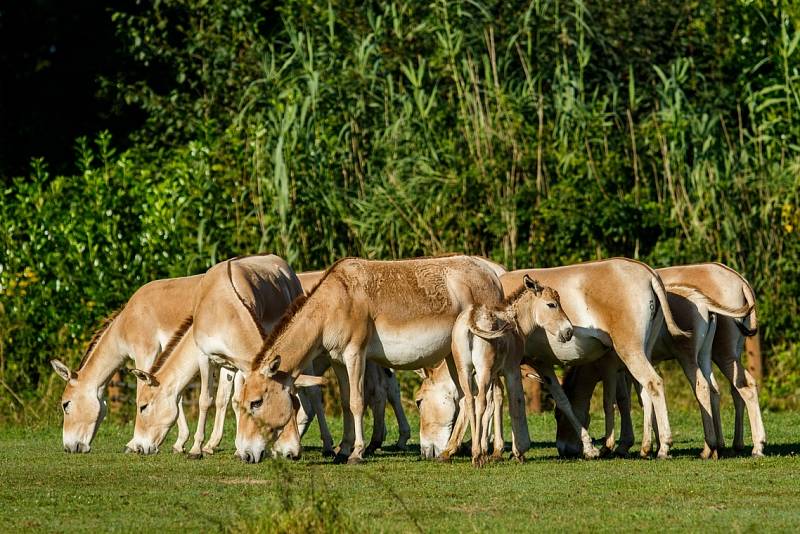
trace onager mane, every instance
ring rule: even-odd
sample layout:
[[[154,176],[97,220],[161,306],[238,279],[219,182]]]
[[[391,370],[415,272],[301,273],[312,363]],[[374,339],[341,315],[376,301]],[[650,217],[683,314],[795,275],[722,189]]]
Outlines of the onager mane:
[[[126,306],[123,304],[122,306],[105,317],[93,334],[89,342],[78,367],[78,372],[82,369],[87,362],[101,337]]]
[[[171,337],[164,349],[158,356],[152,365],[149,371],[150,375],[156,373],[164,364],[177,346],[180,341],[186,333],[193,323],[193,316],[189,316],[181,323],[179,327]]]

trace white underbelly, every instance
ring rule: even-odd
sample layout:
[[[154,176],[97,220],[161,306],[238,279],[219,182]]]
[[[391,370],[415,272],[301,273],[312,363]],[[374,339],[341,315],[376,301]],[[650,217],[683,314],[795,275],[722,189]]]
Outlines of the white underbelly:
[[[452,328],[446,328],[429,325],[429,327],[401,329],[376,328],[371,337],[367,347],[367,358],[388,367],[403,369],[418,369],[423,367],[435,365],[450,353]]]

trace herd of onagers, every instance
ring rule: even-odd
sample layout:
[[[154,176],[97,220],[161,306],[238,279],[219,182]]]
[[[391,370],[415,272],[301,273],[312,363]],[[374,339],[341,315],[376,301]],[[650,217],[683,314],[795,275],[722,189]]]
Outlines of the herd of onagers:
[[[145,454],[157,453],[173,425],[179,426],[174,451],[182,453],[190,434],[181,398],[188,385],[200,374],[199,415],[190,457],[212,454],[221,442],[229,400],[236,416],[236,456],[251,464],[273,455],[299,459],[303,434],[316,416],[324,450],[338,462],[357,463],[385,442],[385,404],[391,404],[399,424],[398,448],[404,449],[410,435],[394,370],[416,370],[423,378],[415,399],[420,412],[420,450],[423,457],[447,460],[459,450],[469,428],[473,465],[500,458],[504,451],[503,404],[507,402],[511,424],[511,456],[520,462],[531,445],[522,379],[540,380],[556,403],[558,454],[593,458],[609,454],[627,455],[635,440],[631,415],[631,384],[637,390],[643,409],[640,455],[668,458],[672,440],[664,383],[653,364],[673,358],[680,364],[699,406],[704,438],[701,458],[716,458],[725,445],[720,413],[720,388],[712,369],[712,360],[730,383],[735,409],[734,449],[743,449],[743,421],[746,408],[753,441],[752,456],[762,456],[766,440],[755,381],[740,360],[745,340],[758,332],[753,289],[741,275],[718,262],[654,269],[636,260],[618,258],[552,268],[510,270],[479,256],[453,255],[390,261],[344,258],[322,272],[297,273],[280,257],[265,254],[231,258],[212,267],[205,274],[150,282],[141,288],[96,331],[76,371],[56,359],[50,363],[67,384],[62,397],[64,451],[87,453],[106,413],[105,388],[114,373],[132,359],[137,383],[135,431],[125,450]],[[329,366],[338,380],[343,416],[343,435],[337,448],[325,420],[322,393]],[[605,434],[598,450],[588,432],[590,399],[597,383],[602,381]],[[374,413],[371,440],[366,443],[362,417],[367,406]],[[213,404],[215,416],[210,438],[206,439],[206,418]],[[619,440],[615,436],[615,414],[622,420]],[[565,367],[562,379],[556,375],[555,366]]]

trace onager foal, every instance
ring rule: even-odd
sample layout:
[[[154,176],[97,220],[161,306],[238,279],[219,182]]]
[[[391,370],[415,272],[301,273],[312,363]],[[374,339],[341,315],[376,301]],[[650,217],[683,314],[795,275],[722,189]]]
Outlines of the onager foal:
[[[452,351],[457,373],[450,372],[458,375],[459,393],[464,396],[464,415],[468,418],[472,436],[472,464],[481,465],[485,463],[488,451],[488,434],[487,393],[494,389],[495,383],[507,357],[521,354],[534,333],[540,330],[566,344],[573,336],[572,325],[561,307],[558,293],[551,288],[542,286],[526,274],[521,288],[508,296],[500,306],[490,308],[482,305],[471,306],[462,312],[456,320],[453,332]],[[442,460],[447,460],[458,449],[459,440],[441,454]],[[470,384],[474,370],[478,396],[473,396],[471,387],[463,384]],[[479,343],[478,338],[487,341],[489,345]],[[501,407],[496,407],[498,415]]]
[[[495,272],[485,261],[465,255],[397,261],[370,261],[358,259],[344,259],[334,264],[307,298],[287,314],[263,346],[242,391],[243,410],[240,415],[243,443],[258,446],[265,439],[274,439],[274,434],[291,419],[291,392],[297,387],[310,382],[301,372],[318,354],[329,354],[340,385],[345,419],[345,430],[338,457],[352,463],[359,463],[365,450],[362,423],[364,404],[364,365],[368,358],[389,368],[417,369],[435,364],[449,355],[454,323],[459,314],[474,302],[493,306],[502,301],[502,291]],[[520,456],[529,448],[523,401],[510,410],[514,424],[514,454]],[[510,373],[505,369],[510,398],[523,399],[518,366]]]
[[[51,360],[51,364],[58,375],[67,382],[61,401],[64,416],[63,427],[63,449],[68,452],[90,452],[91,443],[106,412],[106,405],[103,395],[105,387],[115,371],[121,367],[127,358],[133,358],[137,367],[149,368],[186,318],[191,315],[192,298],[203,276],[199,275],[181,278],[158,280],[146,284],[137,290],[122,309],[108,318],[102,327],[94,335],[77,371],[72,371],[60,360]],[[179,434],[173,449],[181,453],[189,433],[182,407],[178,405]]]

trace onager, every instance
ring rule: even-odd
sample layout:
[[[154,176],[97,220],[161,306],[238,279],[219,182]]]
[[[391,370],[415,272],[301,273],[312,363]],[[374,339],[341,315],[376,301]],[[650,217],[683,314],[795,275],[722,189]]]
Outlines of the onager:
[[[654,402],[660,438],[659,457],[666,458],[671,441],[671,432],[668,420],[662,380],[650,363],[649,358],[663,323],[672,335],[689,337],[673,320],[662,283],[657,274],[647,266],[637,261],[619,258],[546,269],[517,270],[500,277],[506,294],[512,294],[520,288],[526,275],[556,290],[560,296],[563,309],[572,322],[574,331],[571,340],[564,343],[538,329],[528,339],[524,348],[524,361],[534,367],[579,436],[582,443],[584,456],[592,458],[599,455],[586,429],[572,411],[570,404],[555,375],[553,366],[557,364],[569,366],[590,363],[610,353],[617,354],[634,377],[644,384]],[[448,449],[454,451],[463,436],[454,431]],[[611,391],[615,391],[616,371],[605,378]]]
[[[122,366],[127,358],[133,358],[137,367],[148,368],[180,327],[185,318],[191,314],[192,298],[203,276],[199,275],[181,278],[157,280],[144,285],[134,293],[123,308],[108,318],[93,337],[77,371],[72,371],[60,360],[51,360],[51,364],[58,375],[67,382],[61,401],[64,416],[63,427],[63,449],[68,452],[90,452],[91,443],[106,412],[106,404],[103,397],[106,385],[116,370]],[[178,417],[179,435],[172,449],[181,453],[189,431],[180,403]]]
[[[735,409],[735,427],[733,445],[734,450],[744,450],[743,419],[745,404],[748,412],[753,443],[752,456],[761,457],[767,440],[760,410],[757,385],[749,371],[742,365],[741,356],[745,339],[756,335],[758,330],[755,295],[751,286],[744,277],[734,270],[720,263],[703,263],[692,265],[663,268],[656,271],[665,283],[692,286],[698,288],[711,299],[729,308],[735,308],[745,305],[751,306],[750,315],[742,321],[729,316],[720,315],[717,320],[710,352],[711,357],[730,383]],[[711,365],[705,352],[700,362],[701,369],[710,382],[715,409],[716,431],[720,441],[720,447],[724,446],[722,429],[718,405],[719,387],[711,372]]]
[[[364,372],[366,359],[370,359],[384,366],[400,369],[417,369],[435,364],[449,356],[454,323],[459,314],[474,302],[494,306],[502,301],[502,290],[495,272],[484,260],[465,256],[450,256],[396,261],[340,260],[328,269],[315,289],[288,312],[256,357],[252,372],[246,379],[242,393],[244,408],[240,415],[240,430],[248,426],[248,433],[242,433],[243,446],[258,447],[289,422],[291,415],[290,395],[295,387],[315,382],[315,377],[302,376],[303,369],[319,354],[329,354],[341,389],[345,429],[338,455],[339,460],[346,458],[349,463],[360,463],[365,449],[362,418],[364,407]],[[510,397],[519,403],[512,406],[514,454],[520,457],[529,447],[518,364],[516,368],[504,368]]]
[[[370,442],[365,452],[370,453],[381,447],[386,438],[385,409],[387,400],[392,408],[398,423],[399,437],[394,447],[399,450],[405,450],[407,442],[411,435],[411,430],[403,408],[400,392],[400,387],[395,374],[392,370],[380,366],[368,360],[365,367],[365,402],[371,409],[373,416],[373,430]],[[311,292],[321,279],[326,271],[311,271],[297,274],[306,295]],[[314,375],[321,376],[330,365],[330,361],[326,358],[317,358],[314,362]],[[332,438],[323,436],[323,443],[332,443]],[[326,453],[333,448],[324,447]]]
[[[474,465],[483,465],[488,453],[488,429],[491,412],[487,412],[487,393],[500,387],[493,388],[508,355],[520,355],[536,331],[541,331],[563,343],[572,339],[573,329],[569,319],[561,307],[558,293],[525,275],[522,287],[506,297],[502,304],[492,308],[481,305],[473,305],[464,310],[456,320],[453,331],[452,352],[458,378],[459,394],[464,397],[464,415],[468,419],[472,436],[472,460]],[[440,455],[446,461],[456,450],[460,444],[455,442]],[[477,390],[477,396],[472,395],[471,380],[474,371]],[[448,362],[452,376],[452,365]]]
[[[247,373],[264,340],[295,299],[302,296],[302,288],[294,272],[284,260],[274,255],[256,255],[231,259],[214,266],[203,276],[194,308],[193,337],[199,351],[198,358],[201,378],[200,411],[197,429],[190,455],[197,458],[203,453],[212,454],[221,439],[225,411],[230,394],[230,385],[225,396],[217,395],[216,418],[213,435],[203,447],[206,414],[212,402],[209,392],[216,370],[222,367]],[[323,435],[330,434],[325,424],[320,391],[316,388],[308,392],[313,409],[308,411],[317,414]],[[247,458],[247,454],[256,454],[263,458],[267,448],[246,452],[240,447],[237,428],[236,456]],[[300,455],[298,439],[292,449],[276,450],[278,454],[294,458]],[[228,383],[237,388],[243,380],[232,380],[233,376],[228,374]],[[293,416],[300,408],[298,400],[294,399],[291,409]],[[238,394],[234,394],[233,407],[238,419]]]
[[[125,449],[129,452],[137,452],[141,454],[155,454],[177,417],[181,393],[199,371],[199,350],[194,340],[192,328],[192,317],[186,320],[148,372],[133,368],[132,373],[140,380],[142,385],[137,396],[137,410],[134,437]],[[283,452],[290,454],[300,449],[298,428],[296,423],[290,423],[275,444],[275,454]]]
[[[717,434],[715,420],[718,416],[718,399],[716,405],[716,416],[708,380],[697,362],[706,359],[714,336],[714,325],[718,317],[743,318],[751,312],[751,306],[746,304],[734,309],[718,303],[694,287],[666,285],[669,305],[676,322],[683,329],[691,330],[694,336],[689,340],[681,336],[672,336],[669,332],[662,330],[655,345],[652,356],[654,362],[677,359],[697,399],[706,436],[713,436],[713,441],[706,439],[700,457],[704,459],[716,458],[723,444],[721,434]],[[570,369],[565,376],[563,385],[574,411],[584,425],[588,425],[590,399],[596,382],[609,373],[615,373],[619,367],[617,358],[605,358],[591,365]],[[615,396],[619,405],[622,421],[621,443],[617,450],[618,454],[625,455],[633,442],[632,427],[630,420],[630,398],[627,384],[623,378],[624,388],[604,393],[604,405],[606,432],[604,439],[604,452],[610,451],[614,443],[614,409],[613,404]],[[557,411],[556,418],[558,422],[557,445],[560,454],[567,456],[575,455],[580,448],[575,435],[565,422],[562,413]],[[652,406],[646,393],[642,390],[641,395],[645,417],[640,455],[644,457],[649,455],[651,448],[651,418],[646,416],[652,412]]]

